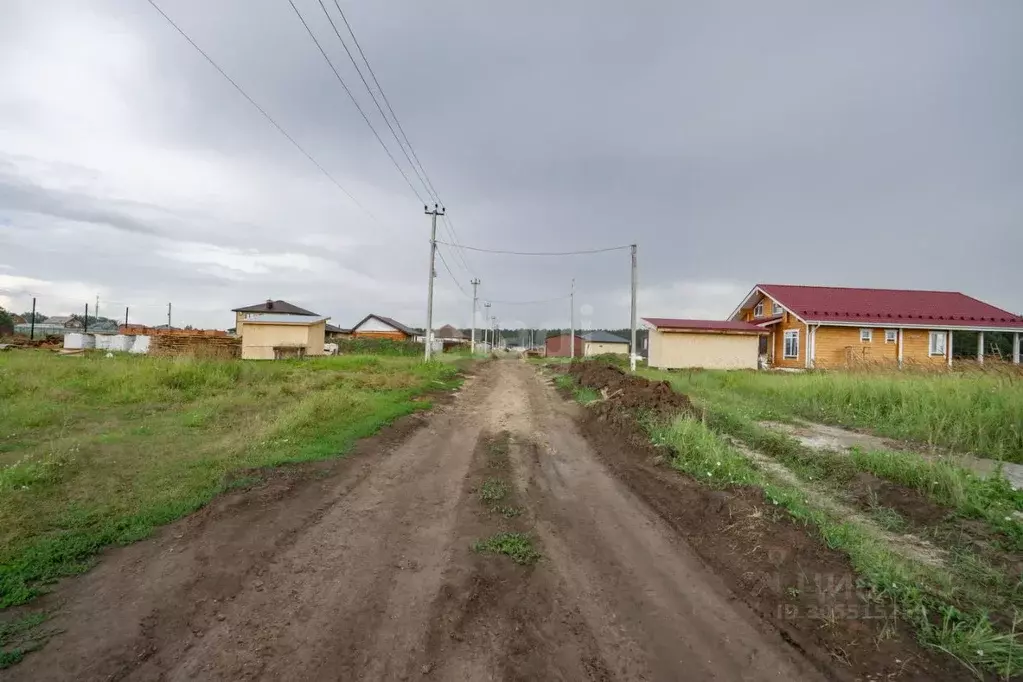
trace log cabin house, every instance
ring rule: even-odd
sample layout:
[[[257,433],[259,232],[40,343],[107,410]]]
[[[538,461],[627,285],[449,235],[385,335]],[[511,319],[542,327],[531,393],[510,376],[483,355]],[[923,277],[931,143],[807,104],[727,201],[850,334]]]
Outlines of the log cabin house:
[[[1001,332],[1010,334],[1012,339],[1011,361],[1019,363],[1023,318],[958,292],[757,284],[730,316],[731,321],[750,323],[771,331],[760,340],[760,355],[770,367],[801,369],[847,367],[862,363],[923,364],[953,364],[953,332],[976,332],[976,360],[983,363],[985,352],[985,333]]]

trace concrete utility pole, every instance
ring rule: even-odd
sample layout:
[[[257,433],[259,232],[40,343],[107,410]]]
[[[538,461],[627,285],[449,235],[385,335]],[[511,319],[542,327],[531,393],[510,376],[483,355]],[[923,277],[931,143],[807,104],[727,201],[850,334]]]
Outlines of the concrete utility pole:
[[[98,319],[100,311],[99,300],[99,296],[97,293],[95,301],[94,317]]]
[[[437,217],[445,215],[445,210],[435,203],[433,211],[424,205],[424,213],[431,216],[430,260],[429,269],[427,314],[425,344],[425,360],[429,361],[432,355],[433,319],[433,293],[435,272]]]
[[[637,273],[637,245],[632,243],[631,248],[631,324],[630,371],[635,372],[637,361]]]
[[[487,340],[487,328],[489,327],[490,313],[491,304],[489,301],[484,303],[485,310],[485,320],[488,324],[483,329],[483,341],[486,346]]]
[[[85,314],[84,321],[83,332],[88,332],[88,327],[89,307],[87,302],[85,305]]]
[[[34,330],[36,319],[36,299],[37,298],[33,297],[32,304],[32,315],[30,327],[30,340],[34,340]]]
[[[473,278],[471,282],[473,289],[472,316],[471,339],[471,352],[473,355],[475,351],[476,321],[476,316],[478,304],[477,288],[480,283],[479,278]]]
[[[170,330],[172,326],[172,303],[168,302],[167,322],[168,330]]]
[[[570,305],[571,309],[570,314],[571,321],[570,322],[570,359],[574,359],[575,355],[575,342],[574,344],[575,331],[574,312],[575,314],[574,299],[575,281],[573,277],[571,282]]]

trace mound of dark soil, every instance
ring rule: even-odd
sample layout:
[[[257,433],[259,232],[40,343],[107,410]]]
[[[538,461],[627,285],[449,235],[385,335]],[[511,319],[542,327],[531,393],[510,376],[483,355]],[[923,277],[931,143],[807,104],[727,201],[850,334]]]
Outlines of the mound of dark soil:
[[[603,392],[608,397],[604,404],[596,406],[598,413],[609,413],[613,411],[641,411],[661,417],[669,416],[683,412],[690,412],[694,409],[688,397],[674,391],[666,381],[654,382],[629,374],[622,369],[607,363],[589,361],[573,363],[567,367],[567,371],[582,385]]]

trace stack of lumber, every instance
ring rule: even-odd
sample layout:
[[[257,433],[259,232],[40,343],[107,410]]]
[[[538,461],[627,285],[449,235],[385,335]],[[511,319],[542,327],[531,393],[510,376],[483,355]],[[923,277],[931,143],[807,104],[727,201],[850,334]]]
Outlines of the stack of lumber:
[[[155,356],[180,356],[234,358],[240,357],[241,342],[239,338],[217,336],[173,334],[175,335],[158,335],[151,337],[149,354]]]

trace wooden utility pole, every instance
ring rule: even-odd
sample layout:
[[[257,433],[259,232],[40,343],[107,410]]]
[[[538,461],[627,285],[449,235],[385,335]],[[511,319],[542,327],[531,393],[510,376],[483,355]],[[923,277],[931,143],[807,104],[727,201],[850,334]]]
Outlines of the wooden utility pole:
[[[480,283],[479,278],[475,278],[470,281],[473,287],[472,315],[471,330],[471,352],[473,355],[475,351],[476,321],[476,316],[478,304],[477,288]]]
[[[637,361],[637,253],[637,244],[631,245],[631,323],[630,370],[635,373]]]
[[[574,319],[575,309],[574,302],[575,282],[574,277],[571,282],[570,305],[571,309],[570,314],[570,337],[569,341],[570,345],[570,359],[574,359],[575,355],[575,323]]]
[[[36,319],[36,299],[37,298],[33,297],[32,302],[32,314],[30,328],[30,340],[34,340],[34,330]]]
[[[429,267],[427,313],[425,344],[425,360],[430,361],[432,354],[433,320],[433,295],[435,272],[437,217],[445,215],[445,210],[435,203],[433,211],[424,205],[424,213],[431,216],[430,258]]]

